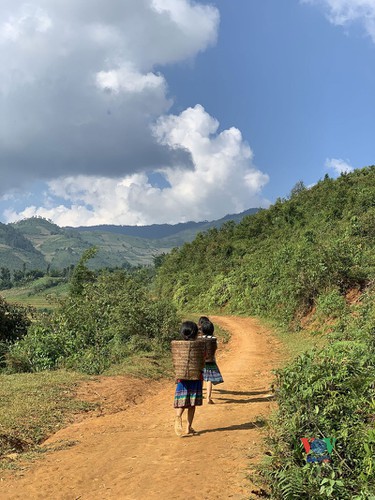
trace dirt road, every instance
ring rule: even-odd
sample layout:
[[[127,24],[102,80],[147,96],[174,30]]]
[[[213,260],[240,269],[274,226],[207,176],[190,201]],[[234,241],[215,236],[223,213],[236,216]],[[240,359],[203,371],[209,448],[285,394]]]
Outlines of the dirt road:
[[[137,404],[117,413],[84,420],[60,431],[48,440],[49,444],[61,441],[76,442],[73,446],[50,453],[36,462],[22,475],[0,481],[0,498],[4,500],[17,499],[79,500],[129,499],[133,500],[168,499],[249,499],[253,486],[247,476],[254,464],[260,459],[263,453],[262,434],[263,418],[268,416],[274,405],[270,397],[271,370],[279,364],[281,356],[278,341],[254,319],[234,317],[212,317],[213,321],[229,331],[232,336],[230,343],[217,357],[225,382],[213,389],[214,405],[204,405],[197,409],[194,428],[200,432],[198,436],[177,437],[173,430],[174,417],[173,402],[174,382],[152,383],[149,388],[150,394]]]

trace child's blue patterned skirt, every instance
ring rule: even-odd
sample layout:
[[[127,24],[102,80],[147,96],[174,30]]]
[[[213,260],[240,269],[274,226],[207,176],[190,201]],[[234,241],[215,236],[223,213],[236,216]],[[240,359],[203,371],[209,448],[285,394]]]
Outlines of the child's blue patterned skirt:
[[[223,378],[219,369],[216,363],[217,362],[209,362],[207,361],[204,368],[203,373],[203,380],[206,381],[211,381],[214,385],[219,384],[224,382]]]
[[[202,405],[202,386],[203,384],[201,380],[178,380],[175,393],[174,400],[174,408],[187,408]]]

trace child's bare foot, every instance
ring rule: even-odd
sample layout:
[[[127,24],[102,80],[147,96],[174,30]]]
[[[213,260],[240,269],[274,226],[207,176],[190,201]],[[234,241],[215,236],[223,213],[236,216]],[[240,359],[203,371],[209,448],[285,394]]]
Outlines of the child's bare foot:
[[[195,430],[196,429],[191,428],[189,429],[187,429],[186,434],[187,435],[197,435],[200,433]]]
[[[214,402],[211,398],[207,400],[207,404],[214,404]]]
[[[176,435],[179,436],[181,436],[183,431],[182,430],[182,417],[180,416],[176,416],[175,419],[174,427]]]

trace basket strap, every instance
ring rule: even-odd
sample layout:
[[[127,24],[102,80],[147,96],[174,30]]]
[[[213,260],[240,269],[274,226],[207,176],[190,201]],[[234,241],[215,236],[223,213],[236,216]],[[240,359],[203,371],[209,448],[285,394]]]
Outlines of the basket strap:
[[[189,341],[189,349],[188,356],[187,369],[188,375],[190,378],[190,369],[191,353],[191,341]]]

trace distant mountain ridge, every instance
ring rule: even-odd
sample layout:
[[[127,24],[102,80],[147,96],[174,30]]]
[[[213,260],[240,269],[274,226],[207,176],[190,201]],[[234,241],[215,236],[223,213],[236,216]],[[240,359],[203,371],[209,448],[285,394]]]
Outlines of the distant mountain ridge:
[[[90,262],[92,268],[97,269],[107,267],[126,267],[130,265],[148,265],[152,264],[154,256],[164,253],[168,253],[172,248],[193,240],[197,234],[213,227],[221,227],[225,222],[232,220],[238,223],[246,216],[254,214],[260,209],[254,208],[238,214],[230,214],[218,220],[213,221],[191,222],[175,224],[157,224],[145,226],[127,226],[103,225],[88,227],[60,227],[49,220],[37,217],[26,219],[10,224],[0,224],[0,266],[11,270],[32,269],[46,270],[48,267],[60,270],[76,264],[84,251],[93,246],[98,248],[97,256]]]
[[[189,221],[184,223],[170,224],[157,224],[140,226],[120,225],[108,225],[82,226],[75,228],[68,228],[80,231],[103,231],[150,239],[160,239],[175,235],[180,232],[188,230],[204,230],[208,224],[209,227],[216,227],[217,222],[220,227],[225,221],[232,220],[238,223],[245,216],[254,214],[260,209],[256,208],[252,208],[238,214],[229,214],[219,220],[211,221],[203,221],[199,222]]]

